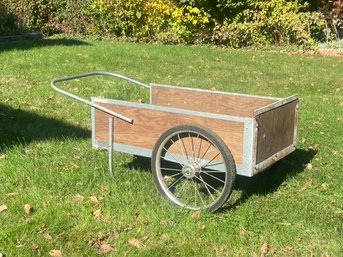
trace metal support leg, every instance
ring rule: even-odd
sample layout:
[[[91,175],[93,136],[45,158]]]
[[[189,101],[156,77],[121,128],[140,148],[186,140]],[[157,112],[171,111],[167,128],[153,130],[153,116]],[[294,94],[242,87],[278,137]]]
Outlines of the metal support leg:
[[[109,117],[109,138],[108,142],[109,142],[108,148],[109,162],[109,173],[111,178],[114,179],[113,170],[113,162],[112,158],[113,152],[113,135],[114,121],[112,116],[110,119]]]

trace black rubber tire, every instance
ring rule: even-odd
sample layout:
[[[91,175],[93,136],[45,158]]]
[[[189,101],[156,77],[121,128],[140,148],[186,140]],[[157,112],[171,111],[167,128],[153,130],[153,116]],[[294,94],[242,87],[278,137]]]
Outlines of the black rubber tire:
[[[157,141],[153,149],[151,161],[151,165],[154,183],[158,191],[162,196],[178,205],[194,210],[206,209],[210,211],[214,211],[221,207],[227,200],[231,194],[236,178],[236,166],[232,155],[228,147],[218,135],[209,129],[198,125],[188,124],[190,125],[180,125],[172,128],[164,132]],[[180,180],[184,177],[185,182],[194,185],[195,191],[194,195],[197,199],[197,189],[198,187],[200,199],[205,190],[203,188],[200,194],[199,185],[201,181],[213,200],[214,201],[204,206],[197,206],[195,201],[195,205],[188,205],[180,201],[170,189],[174,184],[180,183],[176,180]],[[172,156],[171,152],[169,153],[167,148],[176,143],[177,137],[181,141],[186,152],[183,157],[188,157],[184,164],[175,161],[176,165],[180,165],[178,169],[183,174],[179,175],[180,172],[173,176],[173,185],[168,188],[164,181],[167,176],[162,174],[162,170],[173,170],[169,168],[161,168],[161,160],[165,163],[165,155],[168,151],[168,156]],[[200,140],[209,143],[209,147],[214,146],[216,151],[220,154],[222,166],[225,168],[225,171],[214,171],[202,170],[203,156],[199,159],[199,155],[195,159],[193,140]],[[215,174],[216,172],[221,174],[221,179],[219,179],[223,185],[219,196],[215,199],[211,192],[213,187],[207,183],[201,175],[210,173]],[[191,143],[193,158],[189,157],[184,143],[180,138],[180,136],[186,140],[190,140]],[[193,167],[193,177],[188,177],[186,178],[185,167]],[[200,141],[200,146],[197,148],[200,154],[201,142]],[[176,179],[176,175],[182,177],[177,179]],[[194,164],[196,159],[198,163]],[[196,134],[197,138],[193,139]],[[205,163],[209,166],[209,162]],[[197,171],[194,167],[198,167]],[[188,159],[194,159],[192,161]]]

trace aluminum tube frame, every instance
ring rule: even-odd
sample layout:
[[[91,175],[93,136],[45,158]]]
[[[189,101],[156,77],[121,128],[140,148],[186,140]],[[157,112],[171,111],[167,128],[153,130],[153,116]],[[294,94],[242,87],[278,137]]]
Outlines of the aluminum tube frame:
[[[133,120],[130,118],[120,114],[112,111],[104,107],[100,106],[80,97],[69,92],[61,89],[56,86],[57,83],[60,82],[66,81],[93,76],[101,75],[110,76],[122,79],[133,83],[142,87],[149,88],[151,87],[148,85],[128,77],[118,74],[109,72],[105,72],[97,71],[96,72],[92,72],[83,74],[76,75],[63,77],[61,78],[57,78],[51,81],[51,87],[56,91],[88,105],[113,116],[124,121],[132,124]]]

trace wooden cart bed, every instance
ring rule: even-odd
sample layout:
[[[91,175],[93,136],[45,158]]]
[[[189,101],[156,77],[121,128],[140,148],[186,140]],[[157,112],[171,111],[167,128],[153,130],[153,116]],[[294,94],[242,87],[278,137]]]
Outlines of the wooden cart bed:
[[[132,124],[116,119],[114,125],[114,139],[113,150],[142,156],[151,157],[153,147],[161,134],[172,127],[183,124],[194,124],[203,126],[215,132],[225,143],[232,153],[237,167],[237,174],[251,177],[271,165],[291,152],[295,150],[297,123],[297,113],[298,99],[296,95],[286,98],[275,98],[215,91],[164,85],[150,84],[150,104],[139,103],[101,98],[92,97],[92,102],[133,119]],[[109,115],[92,107],[92,143],[94,147],[103,148],[108,148],[108,140],[109,136],[108,125]]]

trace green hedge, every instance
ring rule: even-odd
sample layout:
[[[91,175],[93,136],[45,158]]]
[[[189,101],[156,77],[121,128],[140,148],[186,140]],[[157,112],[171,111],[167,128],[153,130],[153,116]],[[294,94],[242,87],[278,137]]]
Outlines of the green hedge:
[[[25,28],[29,30],[38,30],[47,35],[58,33],[90,35],[106,35],[133,41],[172,43],[209,43],[237,47],[268,44],[280,45],[295,44],[306,46],[314,45],[316,35],[325,31],[325,21],[319,12],[308,11],[314,9],[314,4],[310,5],[303,1],[271,0],[245,0],[241,1],[227,0],[208,1],[204,0],[55,0],[2,0],[2,7],[0,4],[0,12],[6,12],[5,18],[0,18],[1,23],[0,32],[3,34],[16,28]]]

